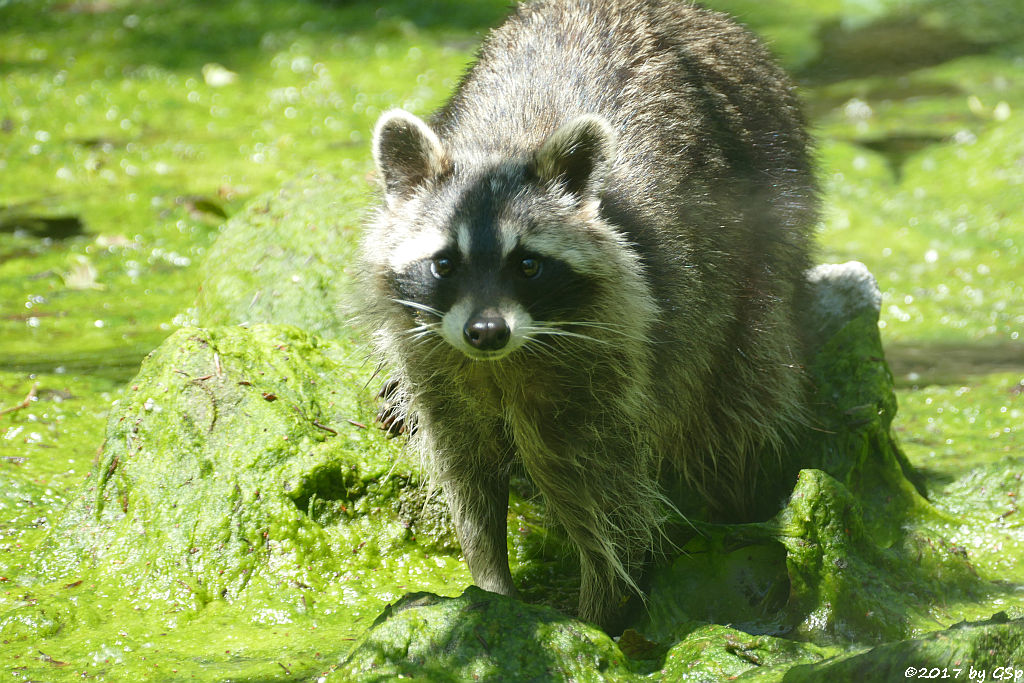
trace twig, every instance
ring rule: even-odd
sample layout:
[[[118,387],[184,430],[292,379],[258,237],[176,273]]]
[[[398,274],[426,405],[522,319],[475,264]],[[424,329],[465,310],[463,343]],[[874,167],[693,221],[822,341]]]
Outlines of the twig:
[[[312,421],[313,425],[333,435],[337,436],[338,432],[334,429],[328,426],[322,424],[316,421]]]
[[[38,658],[45,662],[60,667],[67,666],[68,662],[57,660],[45,653],[40,650],[37,650],[41,656]]]
[[[39,383],[37,382],[33,384],[33,385],[25,399],[16,405],[4,409],[0,409],[0,416],[20,410],[29,407],[30,404],[35,397]]]

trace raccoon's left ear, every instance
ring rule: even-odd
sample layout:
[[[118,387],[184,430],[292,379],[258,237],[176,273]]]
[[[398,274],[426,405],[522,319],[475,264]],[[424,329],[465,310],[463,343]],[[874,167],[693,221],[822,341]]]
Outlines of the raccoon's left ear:
[[[578,197],[581,202],[597,199],[604,188],[609,170],[614,159],[615,132],[606,120],[596,115],[583,115],[561,126],[548,138],[534,155],[532,169],[537,178],[542,182],[559,184],[569,193]]]
[[[438,137],[430,127],[415,115],[400,109],[393,109],[382,114],[374,129],[372,147],[373,155],[385,194],[388,203],[408,197],[425,181],[441,174],[448,168],[449,162]]]

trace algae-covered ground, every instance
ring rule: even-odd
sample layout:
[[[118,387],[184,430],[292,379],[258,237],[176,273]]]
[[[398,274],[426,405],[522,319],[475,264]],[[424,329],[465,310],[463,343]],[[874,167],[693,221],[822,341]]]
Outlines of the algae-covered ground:
[[[427,114],[451,91],[482,33],[506,13],[505,1],[376,3],[116,0],[0,2],[0,665],[11,680],[387,680],[400,674],[439,680],[520,678],[595,680],[843,679],[929,677],[933,665],[964,681],[972,668],[992,678],[1024,670],[1024,540],[1019,509],[1024,469],[1024,18],[1017,0],[845,0],[715,1],[765,36],[800,83],[817,136],[825,202],[819,262],[864,261],[883,292],[878,323],[862,316],[830,338],[829,355],[850,365],[815,369],[837,398],[822,409],[844,441],[808,440],[804,470],[778,516],[755,525],[706,525],[652,572],[650,604],[618,642],[571,618],[577,571],[523,480],[511,503],[510,549],[526,604],[472,590],[443,506],[401,444],[373,430],[372,371],[338,307],[360,221],[372,197],[367,136],[378,113],[394,105]],[[884,363],[863,344],[879,332],[897,387],[893,400]]]

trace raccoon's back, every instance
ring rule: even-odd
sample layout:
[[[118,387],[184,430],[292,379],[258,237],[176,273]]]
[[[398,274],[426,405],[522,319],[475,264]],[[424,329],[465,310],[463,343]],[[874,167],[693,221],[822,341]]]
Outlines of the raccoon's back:
[[[807,141],[802,117],[790,83],[751,34],[723,15],[683,3],[658,0],[548,0],[524,5],[483,43],[475,66],[466,74],[451,101],[434,117],[435,128],[452,149],[481,151],[510,156],[528,153],[558,126],[582,114],[597,113],[609,120],[619,135],[618,158],[610,186],[628,184],[636,196],[655,201],[715,178],[772,174],[777,181],[809,184]]]

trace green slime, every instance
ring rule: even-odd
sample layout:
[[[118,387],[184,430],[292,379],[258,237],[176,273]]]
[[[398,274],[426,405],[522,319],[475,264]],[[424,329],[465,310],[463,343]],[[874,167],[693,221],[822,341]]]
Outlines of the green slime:
[[[373,427],[373,368],[362,349],[344,336],[331,342],[293,325],[263,322],[312,310],[323,330],[345,323],[316,308],[326,289],[343,293],[351,278],[320,231],[337,230],[331,198],[345,191],[329,178],[317,177],[258,200],[229,222],[211,253],[217,273],[206,279],[194,315],[220,324],[179,330],[147,358],[110,413],[105,440],[86,479],[17,579],[19,590],[0,621],[5,646],[19,649],[26,678],[76,672],[86,652],[87,674],[101,679],[166,680],[195,677],[239,680],[278,669],[283,677],[384,680],[400,674],[455,680],[477,677],[631,679],[660,671],[667,680],[699,670],[705,677],[786,671],[796,665],[837,667],[833,656],[866,658],[854,671],[920,661],[892,645],[1011,605],[1011,617],[984,627],[949,630],[947,649],[931,646],[926,664],[939,666],[995,628],[1009,645],[1003,657],[1021,654],[1012,635],[1022,628],[1018,586],[983,576],[945,530],[960,521],[923,498],[924,484],[890,436],[896,408],[891,376],[883,360],[875,309],[863,305],[817,330],[817,350],[809,370],[815,392],[816,425],[795,444],[776,495],[789,501],[775,517],[760,523],[725,525],[681,520],[674,532],[680,544],[652,569],[647,603],[620,642],[565,615],[579,579],[560,533],[543,527],[543,509],[527,482],[516,483],[509,536],[513,572],[533,606],[471,589],[444,504],[403,445]],[[287,289],[298,264],[321,264],[302,273],[320,283]],[[258,295],[271,284],[291,306]],[[243,308],[225,309],[221,300],[251,302]],[[101,636],[110,623],[118,624],[117,637]]]
[[[652,571],[649,607],[617,643],[570,617],[578,577],[557,530],[548,529],[527,481],[518,482],[510,504],[510,556],[527,604],[472,590],[443,506],[400,443],[350,422],[371,425],[370,372],[332,301],[345,293],[345,268],[365,200],[366,134],[379,110],[399,104],[425,114],[449,92],[481,28],[499,22],[505,3],[346,5],[280,2],[159,5],[138,3],[8,3],[0,6],[2,174],[15,179],[0,194],[0,406],[11,407],[38,385],[34,402],[0,418],[0,655],[15,680],[341,680],[408,675],[601,679],[690,678],[898,680],[908,666],[1021,667],[1021,479],[1024,432],[1020,367],[940,387],[901,374],[900,413],[892,427],[915,468],[912,472],[889,438],[895,404],[870,320],[855,321],[832,359],[845,359],[845,402],[820,406],[833,436],[808,435],[798,458],[804,468],[780,514],[756,525],[695,525]],[[822,260],[863,259],[882,281],[885,342],[915,349],[976,342],[1021,358],[1024,149],[1024,30],[1015,1],[759,2],[724,0],[713,5],[735,12],[764,35],[802,82],[819,137],[826,202]],[[845,49],[875,60],[890,46],[915,50],[914,69],[875,75],[828,60]],[[337,175],[290,186],[249,204],[217,240],[216,226],[259,191],[277,186],[312,165]],[[39,217],[79,216],[84,233],[64,239],[39,237]],[[203,69],[213,61],[239,73],[239,83],[220,87],[204,83]],[[143,357],[177,327],[202,325],[176,334],[123,386]],[[196,306],[181,310],[202,282]]]

